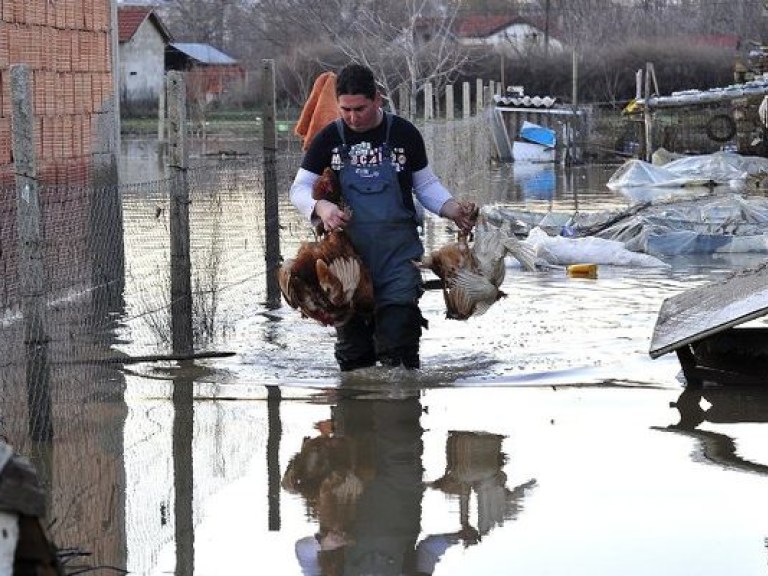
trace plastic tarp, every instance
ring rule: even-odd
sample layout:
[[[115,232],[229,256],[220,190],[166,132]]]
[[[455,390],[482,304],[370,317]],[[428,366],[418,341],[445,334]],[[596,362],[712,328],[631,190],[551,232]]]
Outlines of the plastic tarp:
[[[735,153],[719,152],[713,154],[681,157],[659,166],[637,159],[628,160],[611,176],[607,183],[609,189],[619,191],[631,197],[631,193],[624,192],[637,187],[648,189],[661,187],[665,188],[698,187],[713,185],[728,185],[738,188],[743,184],[748,176],[764,173],[768,173],[768,159],[761,157],[743,156]]]
[[[627,249],[659,256],[700,253],[725,253],[768,252],[768,237],[765,233],[768,228],[768,198],[753,196],[747,197],[732,192],[701,198],[650,205],[625,218],[619,218],[612,224],[594,233],[599,237],[622,242]]]
[[[571,239],[594,237],[619,242],[627,250],[659,257],[687,254],[741,253],[768,253],[768,198],[755,195],[744,195],[732,192],[710,193],[705,196],[666,202],[639,204],[622,211],[612,210],[590,213],[547,212],[539,213],[510,209],[502,206],[484,207],[484,212],[490,221],[510,233],[531,235],[536,228],[550,236]]]
[[[569,238],[558,236],[551,236],[541,228],[535,227],[529,234],[525,242],[533,246],[538,260],[548,264],[561,265],[584,263],[637,267],[668,267],[669,265],[652,255],[639,253],[628,250],[622,242],[595,237]]]

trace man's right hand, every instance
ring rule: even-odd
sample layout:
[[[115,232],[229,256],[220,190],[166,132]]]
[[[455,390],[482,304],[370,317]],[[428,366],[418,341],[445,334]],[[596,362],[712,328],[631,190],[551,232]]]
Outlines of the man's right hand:
[[[314,211],[316,216],[320,218],[326,231],[331,231],[345,227],[350,220],[351,214],[347,211],[342,210],[338,205],[326,200],[318,200],[315,205]]]

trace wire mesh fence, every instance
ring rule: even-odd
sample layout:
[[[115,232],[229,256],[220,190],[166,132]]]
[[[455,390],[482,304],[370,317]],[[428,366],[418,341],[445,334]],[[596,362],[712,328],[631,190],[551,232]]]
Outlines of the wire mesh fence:
[[[2,189],[2,278],[0,286],[0,384],[4,392],[29,388],[31,395],[43,394],[43,404],[61,405],[60,400],[78,399],[100,379],[91,375],[103,366],[141,356],[169,354],[171,347],[171,312],[169,214],[173,177],[164,177],[150,181],[121,185],[114,188],[52,187],[41,190],[42,244],[45,294],[23,294],[16,224],[16,190]],[[256,152],[233,157],[199,156],[188,171],[191,269],[194,350],[224,350],[242,318],[264,309],[266,295],[264,162],[260,153]],[[421,125],[436,172],[457,196],[482,200],[489,159],[489,142],[481,118]],[[301,242],[312,238],[311,228],[289,203],[288,191],[302,154],[290,145],[277,155],[281,254],[292,257]],[[26,429],[45,430],[47,425],[27,420],[27,407],[41,402],[27,402],[26,396],[4,393],[1,400],[6,415],[14,414],[15,425],[4,420],[1,430],[15,430],[14,436],[24,437]],[[44,301],[45,335],[31,340],[25,334],[24,305],[32,297]],[[426,236],[445,233],[443,228],[426,226]],[[120,383],[111,389],[98,394],[120,393]],[[46,410],[36,410],[38,417],[48,418]]]

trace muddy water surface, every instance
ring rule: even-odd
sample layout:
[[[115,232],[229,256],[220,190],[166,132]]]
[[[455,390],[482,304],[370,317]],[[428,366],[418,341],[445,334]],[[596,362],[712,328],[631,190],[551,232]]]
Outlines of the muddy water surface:
[[[50,491],[52,534],[59,544],[90,552],[82,564],[118,566],[138,575],[302,574],[451,575],[763,575],[768,569],[768,522],[763,509],[768,486],[768,394],[757,389],[686,391],[673,355],[651,360],[647,354],[656,314],[664,298],[763,258],[759,257],[691,257],[668,260],[669,268],[641,269],[601,266],[596,280],[569,278],[561,271],[526,273],[510,263],[504,289],[509,295],[485,315],[463,323],[446,319],[440,292],[428,291],[421,304],[430,325],[424,335],[421,371],[369,369],[341,377],[334,364],[332,331],[303,319],[292,309],[269,310],[260,303],[262,286],[257,281],[228,284],[218,310],[227,328],[216,332],[211,348],[235,354],[188,365],[164,362],[111,365],[68,365],[65,375],[56,367],[53,403],[56,431],[52,442],[14,442],[33,457]],[[626,204],[603,187],[614,166],[555,171],[538,179],[502,167],[477,194],[484,203],[499,202],[531,210],[599,210]],[[124,312],[110,331],[110,349],[135,356],[164,328],[146,322],[156,283],[137,285],[147,245],[127,242],[129,271]],[[125,217],[150,238],[162,224],[141,218],[158,204],[146,190],[125,199]],[[246,224],[229,221],[222,239],[231,250],[252,240]],[[431,223],[424,240],[431,247],[452,237],[442,222]],[[253,263],[233,260],[220,272],[223,276]],[[285,237],[286,254],[298,245],[300,234]]]

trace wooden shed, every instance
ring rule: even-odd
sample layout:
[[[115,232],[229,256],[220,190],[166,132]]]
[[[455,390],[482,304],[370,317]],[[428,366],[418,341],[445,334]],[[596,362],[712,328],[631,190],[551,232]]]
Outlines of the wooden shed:
[[[237,60],[208,44],[198,43],[170,43],[166,51],[166,69],[171,70],[181,70],[187,72],[186,78],[187,88],[193,98],[209,103],[220,98],[227,93],[242,87],[246,79],[246,72]]]

